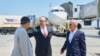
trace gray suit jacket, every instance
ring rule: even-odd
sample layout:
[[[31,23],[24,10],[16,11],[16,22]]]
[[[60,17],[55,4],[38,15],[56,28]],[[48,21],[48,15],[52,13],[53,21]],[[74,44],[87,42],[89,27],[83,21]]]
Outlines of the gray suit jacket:
[[[16,31],[14,37],[14,47],[12,53],[12,55],[10,56],[33,56],[33,52],[32,45],[30,41],[29,37],[26,31],[23,27],[19,27]]]

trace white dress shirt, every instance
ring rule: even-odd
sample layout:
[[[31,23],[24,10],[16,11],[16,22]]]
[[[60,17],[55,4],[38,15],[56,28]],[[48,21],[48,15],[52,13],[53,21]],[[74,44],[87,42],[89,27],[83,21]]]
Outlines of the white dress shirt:
[[[48,35],[48,31],[46,26],[45,25],[44,30],[42,26],[40,26],[41,31],[44,36],[44,31],[45,29],[45,34]]]
[[[74,35],[77,30],[77,28],[73,31],[74,32],[70,31],[69,38],[69,39],[70,44],[72,40]]]

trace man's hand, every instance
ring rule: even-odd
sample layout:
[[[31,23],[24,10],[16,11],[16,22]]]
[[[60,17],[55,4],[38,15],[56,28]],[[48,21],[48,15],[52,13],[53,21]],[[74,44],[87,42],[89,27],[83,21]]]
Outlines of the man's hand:
[[[60,54],[63,54],[65,52],[61,51]]]

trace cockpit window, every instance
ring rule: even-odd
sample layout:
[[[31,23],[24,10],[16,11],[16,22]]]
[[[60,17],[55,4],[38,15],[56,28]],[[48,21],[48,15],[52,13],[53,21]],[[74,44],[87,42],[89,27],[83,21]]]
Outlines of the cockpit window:
[[[54,12],[54,10],[51,10],[51,12]]]
[[[55,9],[55,12],[59,12],[59,10],[57,9]]]
[[[64,10],[59,9],[55,9],[50,12],[64,12]]]
[[[62,12],[65,10],[60,10]]]

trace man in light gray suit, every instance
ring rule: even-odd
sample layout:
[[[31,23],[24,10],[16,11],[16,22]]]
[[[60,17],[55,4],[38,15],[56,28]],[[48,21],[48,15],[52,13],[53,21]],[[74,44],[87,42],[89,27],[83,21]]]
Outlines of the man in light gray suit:
[[[12,55],[10,56],[33,56],[33,52],[32,45],[26,30],[28,29],[30,25],[30,21],[28,17],[22,17],[21,20],[21,27],[17,28],[16,32],[15,30],[14,41],[14,47],[12,53]]]

